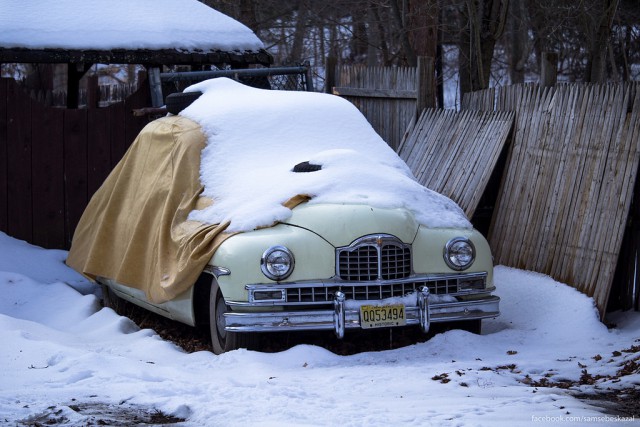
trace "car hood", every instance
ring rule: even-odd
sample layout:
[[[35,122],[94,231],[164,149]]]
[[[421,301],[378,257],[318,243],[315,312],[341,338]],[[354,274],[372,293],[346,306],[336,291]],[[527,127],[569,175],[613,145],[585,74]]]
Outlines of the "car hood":
[[[415,238],[419,225],[410,211],[401,208],[393,209],[384,209],[363,205],[339,204],[313,204],[305,203],[293,208],[291,217],[283,223],[306,229],[318,235],[336,247],[348,245],[356,239],[364,235],[381,233],[394,235],[406,243],[411,243]]]

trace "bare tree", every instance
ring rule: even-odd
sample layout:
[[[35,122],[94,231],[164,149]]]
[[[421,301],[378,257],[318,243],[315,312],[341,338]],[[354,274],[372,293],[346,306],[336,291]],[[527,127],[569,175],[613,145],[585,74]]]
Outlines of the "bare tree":
[[[509,0],[463,0],[458,7],[458,13],[461,30],[459,43],[460,51],[459,63],[460,81],[460,93],[462,94],[473,91],[488,88],[495,44],[504,32]]]
[[[453,45],[458,47],[457,66],[461,93],[488,87],[496,76],[503,76],[502,82],[522,82],[539,75],[538,65],[543,51],[551,51],[557,53],[561,81],[604,81],[608,79],[634,79],[640,74],[640,47],[640,2],[636,0],[471,0],[330,0],[319,2],[308,0],[294,0],[288,3],[277,0],[203,0],[208,4],[248,25],[263,41],[274,57],[276,64],[295,63],[308,59],[312,64],[322,65],[326,55],[336,56],[341,63],[358,63],[370,65],[415,65],[417,56],[431,56],[441,59],[436,63],[441,75],[448,72],[450,76],[456,64],[451,63],[451,56],[444,58],[440,52],[451,50]]]
[[[516,84],[525,82],[525,66],[530,55],[531,51],[528,34],[529,34],[529,24],[527,12],[525,5],[525,0],[510,0],[509,9],[509,13],[507,17],[508,25],[508,37],[506,41],[508,45],[508,59],[510,82]]]
[[[597,20],[598,24],[593,43],[591,44],[590,55],[587,68],[589,72],[588,81],[595,83],[600,83],[605,81],[606,75],[606,68],[607,54],[610,43],[610,38],[612,23],[618,7],[619,0],[603,0],[603,8],[602,13]]]

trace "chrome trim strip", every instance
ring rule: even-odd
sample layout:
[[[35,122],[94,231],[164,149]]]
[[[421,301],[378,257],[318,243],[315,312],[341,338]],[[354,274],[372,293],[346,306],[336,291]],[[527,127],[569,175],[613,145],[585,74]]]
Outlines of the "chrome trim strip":
[[[336,317],[334,308],[326,310],[246,313],[233,312],[225,313],[226,330],[236,332],[263,332],[286,331],[325,330],[355,329],[360,328],[359,310],[344,310],[344,324],[336,326],[337,322],[342,319],[342,315]],[[429,323],[445,322],[491,318],[499,316],[499,306],[500,298],[496,296],[491,296],[478,300],[427,304]],[[421,320],[420,307],[416,306],[407,306],[405,310],[407,318],[406,325],[419,325]]]
[[[276,287],[272,289],[263,289],[255,290],[249,293],[249,305],[263,305],[265,304],[270,305],[275,305],[282,304],[286,302],[286,292],[284,289],[280,289]],[[276,291],[280,291],[281,295],[280,298],[273,299],[269,299],[255,300],[255,291],[261,292]]]
[[[321,287],[344,286],[377,285],[394,284],[452,279],[464,280],[473,279],[483,279],[487,277],[487,272],[474,272],[470,273],[457,273],[431,274],[413,275],[409,277],[400,279],[389,280],[354,282],[341,280],[336,277],[330,279],[324,280],[304,281],[294,282],[263,284],[251,284],[244,286],[247,290],[273,287],[286,289],[289,288],[304,288]]]
[[[205,272],[214,275],[217,279],[221,276],[226,276],[231,274],[230,270],[226,268],[222,267],[216,266],[207,265],[203,270]]]
[[[335,291],[339,290],[344,292],[356,288],[369,287],[373,290],[386,286],[398,286],[416,284],[417,288],[411,291],[418,291],[420,285],[442,281],[464,281],[483,280],[486,285],[487,272],[477,272],[475,273],[433,274],[415,275],[402,279],[361,282],[349,282],[334,278],[320,281],[276,283],[268,284],[248,284],[244,288],[248,291],[250,302],[240,301],[226,301],[229,306],[272,306],[276,305],[289,306],[307,306],[331,304],[333,300],[329,296],[329,290]],[[293,302],[253,301],[252,294],[256,291],[283,290],[285,291],[298,288],[301,292],[307,289],[324,297],[319,301],[300,301]],[[491,293],[496,287],[474,289],[443,293],[438,295],[463,296],[480,295]],[[372,294],[371,300],[381,299]],[[433,295],[438,293],[431,291]]]
[[[428,333],[430,326],[431,318],[429,299],[430,293],[428,287],[422,287],[419,292],[417,298],[418,305],[420,318],[419,319],[419,323],[423,332]]]
[[[333,319],[334,329],[336,336],[340,339],[344,338],[345,326],[345,296],[342,292],[338,291],[335,296],[334,303],[334,308]]]

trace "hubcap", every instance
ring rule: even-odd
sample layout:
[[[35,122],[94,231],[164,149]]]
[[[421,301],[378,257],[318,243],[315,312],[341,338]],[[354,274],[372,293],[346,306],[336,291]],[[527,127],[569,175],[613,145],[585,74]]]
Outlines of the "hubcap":
[[[222,342],[226,339],[226,330],[224,329],[225,323],[224,314],[226,311],[226,305],[223,298],[220,296],[218,296],[216,304],[216,328],[218,336]]]

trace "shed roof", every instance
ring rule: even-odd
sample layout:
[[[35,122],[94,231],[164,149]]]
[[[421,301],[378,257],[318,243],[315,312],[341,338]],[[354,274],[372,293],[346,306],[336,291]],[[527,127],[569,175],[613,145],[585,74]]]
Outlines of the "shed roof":
[[[264,50],[263,44],[249,28],[237,21],[195,0],[111,0],[107,2],[95,0],[60,0],[53,2],[46,0],[3,0],[0,5],[0,62],[89,63],[146,63],[167,64],[190,63],[270,63],[270,57]]]

